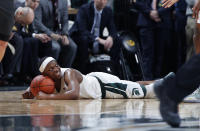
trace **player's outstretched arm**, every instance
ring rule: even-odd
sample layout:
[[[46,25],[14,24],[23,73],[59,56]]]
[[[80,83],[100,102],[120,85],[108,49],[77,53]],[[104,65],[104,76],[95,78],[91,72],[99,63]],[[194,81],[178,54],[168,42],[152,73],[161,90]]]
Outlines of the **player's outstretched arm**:
[[[161,5],[165,8],[169,8],[177,2],[180,0],[164,0],[162,1],[163,5]]]
[[[66,82],[68,86],[71,90],[64,92],[66,93],[50,94],[46,94],[42,92],[39,92],[37,96],[36,97],[37,99],[44,100],[74,100],[79,98],[80,85],[78,84],[80,84],[76,76],[76,73],[72,70],[67,70],[65,73],[65,82]]]

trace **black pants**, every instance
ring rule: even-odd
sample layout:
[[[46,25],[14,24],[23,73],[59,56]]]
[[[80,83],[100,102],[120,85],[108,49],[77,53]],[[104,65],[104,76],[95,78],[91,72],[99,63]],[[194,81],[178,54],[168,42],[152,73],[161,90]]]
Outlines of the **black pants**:
[[[58,62],[61,67],[66,68],[70,68],[72,65],[74,61],[76,55],[77,47],[76,43],[74,43],[74,41],[69,37],[68,36],[69,44],[70,45],[62,45],[60,42],[60,47],[61,49],[59,55]]]
[[[175,27],[175,31],[176,35],[175,35],[177,42],[177,68],[178,68],[182,65],[184,64],[186,56],[186,34],[185,29],[187,17],[186,18],[185,12],[176,11]]]
[[[174,78],[169,80],[165,86],[167,86],[166,91],[167,89],[167,93],[169,96],[170,97],[177,102],[181,102],[184,98],[185,97],[190,94],[198,88],[200,84],[200,54],[194,56],[178,70],[175,77]]]
[[[45,43],[43,43],[38,39],[30,37],[26,37],[28,38],[24,38],[24,47],[23,52],[22,69],[22,73],[26,75],[32,76],[33,77],[39,74],[39,70],[38,65],[39,57],[50,56],[51,56],[52,52],[52,46],[51,42]]]
[[[77,54],[75,62],[75,68],[79,70],[80,71],[82,72],[80,73],[86,74],[87,72],[86,68],[88,60],[89,60],[89,54],[91,53],[90,50],[92,50],[93,45],[94,44],[89,41],[88,41],[87,37],[83,36],[77,36],[77,35],[71,38],[74,40],[78,47],[77,52]],[[104,49],[104,48],[101,44],[99,48],[100,48],[100,53],[98,54],[106,53],[112,57],[110,58],[116,62],[116,64],[120,65],[118,64],[119,60],[119,54],[121,46],[121,42],[120,38],[116,37],[115,39],[114,37],[114,42],[113,46],[109,52],[105,52]]]
[[[143,63],[142,66],[144,73],[144,79],[147,80],[152,80],[153,78],[153,73],[155,58],[154,59],[155,45],[156,42],[155,37],[156,39],[155,31],[155,27],[150,27],[152,28],[141,28],[139,32],[140,32],[140,37],[142,49],[142,59]]]
[[[165,76],[166,69],[164,69],[164,63],[168,60],[166,56],[168,55],[169,56],[171,52],[171,49],[169,54],[169,50],[166,49],[169,49],[171,45],[171,33],[169,29],[165,28],[163,28],[159,25],[150,27],[146,28],[141,28],[140,31],[140,37],[142,49],[142,59],[143,63],[142,65],[144,73],[144,79],[147,80],[154,80],[152,79],[163,77],[164,74]]]

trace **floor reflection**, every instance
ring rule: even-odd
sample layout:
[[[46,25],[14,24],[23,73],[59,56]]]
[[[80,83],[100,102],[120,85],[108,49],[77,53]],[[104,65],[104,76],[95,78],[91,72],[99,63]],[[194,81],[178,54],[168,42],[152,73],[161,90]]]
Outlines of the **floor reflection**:
[[[160,119],[140,118],[141,119],[129,118],[127,120],[127,116],[122,114],[121,115],[113,114],[102,114],[98,117],[95,115],[86,115],[88,114],[82,115],[75,114],[73,115],[44,115],[22,116],[15,116],[1,117],[0,120],[0,130],[16,129],[17,130],[48,130],[57,131],[64,130],[62,131],[73,130],[100,130],[121,129],[127,129],[125,128],[132,129],[145,128],[150,130],[151,128],[156,129],[156,128],[169,130],[170,128]],[[184,124],[178,129],[186,129],[184,128],[190,129],[194,128],[198,129],[199,127],[199,123],[198,119],[194,118],[187,118],[182,120]]]
[[[0,92],[0,131],[9,130],[25,131],[29,130],[38,131],[48,130],[52,131],[83,130],[89,130],[93,131],[100,130],[107,130],[116,131],[121,130],[126,131],[151,130],[177,130],[171,128],[164,122],[162,120],[159,113],[159,102],[155,99],[122,99],[86,100],[31,100],[25,100],[21,98],[21,92]],[[181,128],[177,128],[180,130],[189,130],[193,129],[198,130],[200,129],[200,109],[200,103],[182,103],[179,107],[179,109],[182,120]]]

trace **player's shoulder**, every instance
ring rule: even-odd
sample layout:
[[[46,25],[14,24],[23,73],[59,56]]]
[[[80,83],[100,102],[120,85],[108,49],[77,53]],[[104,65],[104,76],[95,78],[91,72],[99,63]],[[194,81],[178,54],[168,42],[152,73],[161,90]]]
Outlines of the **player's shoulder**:
[[[80,82],[79,83],[82,81],[83,77],[82,73],[75,69],[71,68],[67,68],[65,71],[66,76],[70,77],[74,79],[76,79]]]
[[[61,68],[61,73],[64,74],[68,73],[69,74],[76,74],[77,70],[76,70],[72,68]]]

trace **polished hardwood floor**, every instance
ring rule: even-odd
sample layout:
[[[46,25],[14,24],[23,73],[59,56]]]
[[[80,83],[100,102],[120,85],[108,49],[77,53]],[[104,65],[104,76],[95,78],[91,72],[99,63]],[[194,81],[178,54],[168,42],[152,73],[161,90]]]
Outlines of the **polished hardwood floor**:
[[[93,131],[100,130],[104,130],[117,131],[115,130],[129,131],[136,130],[134,131],[151,130],[186,130],[184,131],[193,130],[200,130],[200,103],[189,102],[185,103],[181,103],[179,107],[180,115],[182,119],[182,123],[180,128],[172,128],[162,121],[158,108],[159,106],[159,101],[156,99],[114,99],[92,100],[85,99],[83,100],[33,100],[22,99],[21,95],[24,91],[0,91],[0,131],[7,130],[20,130],[18,131],[27,130],[51,130],[55,131],[64,130],[89,130]]]

